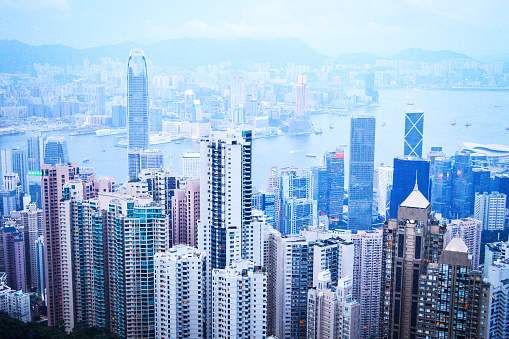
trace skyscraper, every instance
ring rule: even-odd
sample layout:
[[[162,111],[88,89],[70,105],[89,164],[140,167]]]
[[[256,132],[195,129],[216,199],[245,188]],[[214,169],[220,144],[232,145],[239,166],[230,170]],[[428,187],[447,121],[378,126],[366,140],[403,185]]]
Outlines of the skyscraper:
[[[382,166],[375,168],[374,184],[376,192],[376,202],[378,214],[383,220],[389,219],[389,215],[391,194],[392,189],[393,185],[393,179],[394,167]]]
[[[244,233],[246,225],[251,222],[251,209],[252,187],[251,175],[252,153],[252,131],[243,131],[228,130],[213,132],[210,137],[203,139],[200,144],[201,153],[200,208],[200,225],[198,229],[199,248],[210,255],[210,269],[218,268],[223,269],[231,262],[242,258],[242,243],[246,236]]]
[[[40,134],[36,133],[28,133],[27,136],[27,153],[28,167],[28,171],[40,171],[43,158],[43,149],[44,151],[43,139]]]
[[[353,273],[352,277],[353,281],[352,296],[360,305],[360,313],[359,317],[361,338],[367,338],[378,337],[379,329],[381,288],[382,270],[383,232],[380,229],[371,231],[359,231],[355,234],[350,235],[354,246]]]
[[[432,179],[432,184],[431,201],[434,211],[441,214],[445,218],[449,218],[452,213],[451,206],[452,196],[453,164],[451,158],[439,157],[434,160]]]
[[[197,247],[198,245],[197,237],[198,231],[198,222],[200,215],[200,182],[197,178],[193,180],[187,180],[186,183],[185,189],[175,190],[174,194],[171,198],[171,207],[172,243],[173,245],[182,244],[186,244],[190,246]]]
[[[136,179],[141,171],[145,169],[151,169],[153,170],[162,169],[164,165],[163,160],[163,152],[158,150],[142,150],[134,149],[128,151],[128,161],[129,179]]]
[[[127,76],[127,95],[128,141],[128,150],[137,149],[141,150],[148,149],[149,143],[149,111],[148,84],[146,60],[142,50],[134,49],[130,52],[128,61]]]
[[[307,315],[307,339],[319,339],[348,338],[355,339],[359,338],[359,321],[360,307],[359,303],[352,298],[352,279],[347,277],[339,280],[336,286],[332,285],[330,279],[330,272],[324,271],[319,274],[318,287],[308,290]]]
[[[206,254],[186,245],[177,245],[165,253],[156,253],[154,261],[155,269],[155,284],[156,338],[205,338],[205,311],[206,261]]]
[[[235,261],[245,258],[247,246],[250,237],[248,225],[252,219],[252,183],[251,179],[252,157],[252,131],[225,130],[212,132],[210,136],[201,140],[200,147],[201,159],[200,168],[201,172],[200,185],[200,221],[198,225],[198,248],[207,254],[207,266],[208,270],[207,285],[208,295],[206,299],[207,305],[205,316],[211,325],[212,309],[210,291],[212,291],[212,280],[211,271],[215,269],[224,269]],[[207,327],[207,333],[211,333],[212,327]]]
[[[338,228],[342,221],[343,211],[344,187],[344,152],[341,150],[335,150],[337,151],[327,152],[325,156],[325,161],[327,172],[328,185],[327,186],[327,214],[329,218],[329,227]]]
[[[47,289],[46,298],[48,319],[48,323],[51,327],[58,321],[63,319],[62,268],[61,257],[61,229],[59,215],[59,205],[60,201],[63,197],[63,187],[66,182],[73,179],[77,179],[79,174],[79,169],[76,164],[54,166],[47,164],[42,164],[42,194],[44,198],[43,208],[44,220],[44,243],[46,267],[45,271],[46,275],[45,280],[45,284]]]
[[[452,209],[451,213],[453,218],[465,218],[471,216],[474,210],[474,203],[475,199],[473,183],[473,177],[471,157],[469,153],[456,153],[454,157],[454,166],[452,182]]]
[[[413,104],[409,103],[405,114],[405,125],[404,148],[404,156],[410,156],[418,158],[422,158],[423,134],[424,112],[414,107]]]
[[[124,105],[112,105],[112,126],[115,127],[125,127],[126,125],[126,106]]]
[[[222,339],[233,338],[264,338],[266,334],[267,310],[266,306],[267,290],[267,285],[266,276],[262,271],[261,266],[255,266],[254,263],[248,260],[239,260],[234,262],[224,269],[214,269],[212,273],[212,338]]]
[[[149,109],[148,86],[147,69],[145,57],[142,50],[134,49],[130,53],[128,61],[127,74],[127,103],[128,137],[128,152],[135,150],[141,151],[149,149]],[[128,165],[130,178],[135,178],[137,173],[136,168],[136,162],[131,160],[131,153],[129,153],[129,158]]]
[[[298,234],[301,229],[308,227],[317,225],[317,201],[312,199],[313,195],[313,189],[311,172],[305,169],[299,173],[297,168],[290,168],[281,170],[279,189],[279,197],[281,210],[280,213],[280,231],[284,234]]]
[[[48,164],[54,166],[60,164],[65,165],[69,163],[69,159],[67,145],[67,141],[62,137],[48,137],[45,144],[44,151],[44,164]]]
[[[475,196],[474,218],[482,222],[484,230],[503,230],[505,226],[505,217],[506,211],[505,207],[507,198],[505,194],[504,194],[495,191],[490,194],[486,192],[482,194],[477,193]]]
[[[422,274],[426,273],[429,263],[437,263],[443,248],[445,230],[432,215],[430,203],[418,189],[417,184],[405,201],[401,203],[398,209],[397,219],[391,219],[383,228],[382,280],[382,290],[380,304],[379,338],[411,338],[417,336],[418,326],[419,281]]]
[[[306,75],[298,75],[298,82],[296,86],[296,101],[295,116],[302,116],[309,107],[309,87],[306,83]]]
[[[234,77],[231,82],[230,99],[230,115],[233,123],[244,123],[244,109],[243,105],[245,98],[245,91],[244,78],[240,77]]]
[[[7,285],[16,290],[22,290],[27,293],[26,285],[25,264],[25,253],[24,249],[25,245],[23,235],[16,227],[15,223],[12,221],[6,221],[2,230],[2,239],[3,259],[7,276]]]
[[[488,338],[507,338],[508,333],[509,305],[509,259],[501,258],[488,267],[484,267],[484,273],[487,281],[490,285],[490,292],[488,300],[490,300],[489,309],[485,312],[489,315],[485,315],[486,323],[489,323]]]
[[[185,153],[182,157],[182,176],[188,178],[193,178],[195,179],[200,178],[200,153]]]
[[[376,122],[374,117],[363,116],[351,117],[350,155],[348,211],[348,229],[353,230],[363,230],[370,229],[372,220],[373,190],[374,159],[375,147],[375,130]]]
[[[472,270],[467,245],[459,238],[454,238],[439,257],[437,262],[431,262],[422,273],[417,284],[419,292],[416,322],[418,338],[460,338],[477,339],[488,338],[489,320],[488,312],[490,300],[490,288],[489,283],[483,281],[482,272]],[[413,310],[402,309],[402,328],[404,328],[405,314],[411,313],[410,322],[414,321]]]
[[[428,201],[430,200],[429,191],[429,160],[412,157],[394,158],[393,188],[391,192],[390,211],[390,218],[397,218],[398,207],[406,198],[411,193],[417,182],[420,191]]]

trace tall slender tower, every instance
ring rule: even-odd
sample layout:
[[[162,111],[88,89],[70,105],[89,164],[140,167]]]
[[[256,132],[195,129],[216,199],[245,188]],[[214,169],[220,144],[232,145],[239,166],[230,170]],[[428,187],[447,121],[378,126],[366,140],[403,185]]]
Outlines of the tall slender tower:
[[[376,122],[374,117],[364,116],[360,116],[351,118],[350,155],[348,212],[349,210],[348,229],[353,230],[366,230],[371,228],[371,222],[373,199],[373,184],[374,164],[375,142],[375,126]]]
[[[207,254],[207,292],[205,299],[206,306],[206,330],[209,334],[212,329],[212,307],[211,303],[212,279],[212,270],[217,269],[224,269],[232,263],[245,257],[248,246],[243,246],[249,240],[248,227],[251,222],[252,194],[251,170],[252,164],[252,131],[225,130],[213,132],[209,137],[202,139],[200,144],[201,158],[200,168],[201,172],[200,187],[200,221],[198,225],[198,248]]]
[[[403,203],[398,208],[397,219],[391,219],[383,228],[382,280],[381,285],[382,290],[380,302],[380,327],[379,338],[415,338],[420,327],[418,322],[420,293],[419,284],[422,275],[427,272],[428,266],[432,263],[437,264],[443,249],[444,237],[446,228],[439,225],[431,211],[431,205],[415,184],[414,189]]]
[[[63,186],[67,181],[78,178],[79,170],[77,164],[51,166],[47,164],[42,164],[42,195],[44,198],[43,206],[44,226],[44,243],[46,268],[45,273],[46,277],[46,297],[48,320],[48,325],[52,326],[59,320],[63,320],[63,308],[62,279],[61,240],[61,228],[59,214],[59,208],[60,201],[63,197]]]
[[[306,75],[299,75],[298,78],[298,82],[296,86],[296,104],[295,115],[298,116],[302,116],[304,113],[309,107],[309,88],[307,84],[306,83]]]
[[[134,49],[130,52],[128,61],[127,76],[127,108],[128,130],[128,151],[133,149],[144,150],[149,148],[149,111],[148,84],[146,60],[142,50]]]
[[[413,104],[409,103],[405,114],[405,125],[404,148],[404,156],[411,156],[419,158],[422,158],[423,134],[424,112],[414,107]]]

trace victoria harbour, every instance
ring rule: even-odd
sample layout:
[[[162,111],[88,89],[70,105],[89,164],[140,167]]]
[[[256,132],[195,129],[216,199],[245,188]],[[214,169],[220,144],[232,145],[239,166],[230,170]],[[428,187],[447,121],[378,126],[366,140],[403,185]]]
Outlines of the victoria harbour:
[[[270,166],[308,168],[323,161],[323,153],[338,148],[344,149],[346,167],[349,161],[350,115],[373,115],[376,119],[376,164],[391,165],[394,157],[401,155],[403,150],[404,118],[407,102],[413,101],[415,107],[425,111],[423,151],[427,153],[434,146],[442,147],[446,155],[452,155],[459,149],[457,141],[487,144],[509,144],[509,105],[509,93],[494,91],[450,91],[428,90],[417,91],[395,90],[380,90],[380,105],[356,108],[344,115],[320,114],[310,116],[314,129],[323,131],[323,134],[287,135],[253,140],[253,184],[260,189],[266,187]],[[127,150],[116,146],[121,137],[113,136],[98,137],[94,135],[71,136],[67,133],[63,134],[67,140],[71,162],[79,163],[83,167],[92,167],[99,176],[114,177],[118,184],[127,181]],[[199,140],[186,139],[179,142],[152,146],[164,152],[164,165],[180,172],[182,164],[182,156],[187,152],[199,152]],[[3,147],[26,147],[25,135],[1,136],[0,141]],[[308,153],[317,157],[306,157]],[[87,158],[90,162],[82,163]],[[451,125],[454,120],[457,124]],[[465,126],[467,122],[471,125]]]

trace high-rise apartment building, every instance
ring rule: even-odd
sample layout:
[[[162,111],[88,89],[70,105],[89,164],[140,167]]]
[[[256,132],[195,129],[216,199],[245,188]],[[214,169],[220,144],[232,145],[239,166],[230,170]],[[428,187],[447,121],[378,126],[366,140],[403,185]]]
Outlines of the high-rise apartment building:
[[[78,178],[79,170],[77,164],[63,165],[59,165],[53,166],[49,164],[43,164],[41,169],[42,173],[42,194],[44,198],[43,204],[44,226],[45,271],[46,301],[48,309],[48,323],[51,327],[58,321],[64,319],[63,310],[64,303],[62,291],[62,273],[61,250],[61,231],[59,213],[59,207],[60,201],[63,197],[63,186],[67,181]]]
[[[462,239],[468,248],[468,253],[471,257],[472,263],[472,269],[475,270],[479,269],[481,245],[481,232],[483,228],[482,222],[473,218],[466,218],[460,219],[451,220],[447,227],[445,238],[445,245],[447,246],[453,239],[457,237]]]
[[[69,158],[67,145],[67,141],[62,137],[47,137],[44,148],[44,164],[48,164],[54,166],[58,164],[65,165],[69,164]]]
[[[379,332],[379,338],[409,338],[416,337],[419,329],[418,321],[419,297],[419,282],[421,275],[425,273],[429,263],[437,263],[443,248],[445,230],[432,215],[430,203],[418,189],[417,184],[414,189],[398,209],[397,219],[391,219],[383,228],[383,241],[381,290]]]
[[[6,149],[0,151],[1,162],[2,178],[6,175],[10,173],[15,173],[18,175],[18,179],[21,186],[21,192],[28,192],[28,184],[27,180],[28,170],[27,156],[25,150],[18,148],[14,149]]]
[[[106,259],[108,270],[107,290],[109,303],[107,309],[111,331],[121,337],[132,338],[141,338],[154,337],[156,325],[155,311],[154,286],[155,281],[154,254],[160,252],[166,252],[169,248],[168,216],[164,215],[164,207],[153,202],[151,198],[133,198],[117,193],[102,193],[97,196],[102,209],[107,212],[106,248]]]
[[[352,278],[341,278],[336,285],[331,285],[330,274],[328,271],[324,271],[319,274],[319,278],[318,287],[308,290],[307,313],[307,339],[314,339],[353,338],[359,338],[359,321],[360,307],[359,303],[352,298]]]
[[[43,292],[42,288],[39,283],[39,278],[37,260],[37,241],[39,238],[44,236],[44,224],[43,211],[37,208],[36,203],[31,203],[24,210],[19,213],[19,223],[23,225],[24,233],[24,239],[26,243],[25,249],[26,247],[25,255],[28,266],[26,269],[27,283],[27,290],[32,291]]]
[[[212,307],[211,303],[212,280],[211,271],[215,269],[224,269],[234,262],[247,257],[248,242],[252,239],[249,226],[252,220],[252,183],[251,179],[252,159],[252,131],[227,130],[212,132],[210,136],[201,140],[200,147],[200,168],[201,172],[200,181],[200,221],[198,225],[198,248],[207,254],[207,266],[208,270],[207,285],[208,296],[206,300],[207,304],[205,316],[207,320],[207,335],[211,335]]]
[[[16,291],[11,289],[10,287],[6,285],[6,275],[4,272],[0,272],[0,311],[7,314],[11,317],[17,319],[26,323],[31,321],[30,295],[28,293],[24,293],[20,290]]]
[[[251,179],[252,149],[252,131],[240,131],[228,130],[213,132],[208,138],[202,139],[200,146],[201,153],[200,208],[200,225],[198,229],[199,248],[207,253],[210,263],[208,267],[212,269],[216,268],[223,269],[230,263],[243,257],[243,243],[247,236],[246,227],[251,221],[251,215],[252,183]]]
[[[133,49],[130,53],[128,61],[127,72],[127,109],[128,131],[128,150],[136,149],[141,150],[149,149],[149,109],[148,84],[146,60],[143,51],[138,49]]]
[[[476,193],[475,197],[474,216],[475,219],[482,221],[483,226],[483,230],[503,230],[505,226],[506,202],[507,198],[505,194],[504,194],[495,191],[490,194],[486,192],[482,194]]]
[[[352,293],[353,299],[359,303],[360,307],[359,321],[360,325],[360,337],[365,338],[378,337],[379,329],[381,288],[382,270],[381,271],[383,243],[383,234],[381,230],[375,230],[371,231],[359,231],[355,234],[350,235],[354,246],[353,273],[352,277],[353,281]]]
[[[156,253],[154,258],[155,274],[155,322],[156,328],[155,337],[160,339],[165,338],[205,338],[205,301],[206,295],[205,291],[206,281],[206,254],[192,247],[184,245],[177,245],[165,253]]]
[[[376,122],[374,117],[363,116],[351,117],[350,154],[349,177],[348,216],[348,229],[353,230],[366,230],[371,228],[372,218],[373,192],[374,159],[375,147],[375,130]]]
[[[176,190],[180,188],[180,183],[178,173],[168,168],[158,168],[156,169],[144,169],[139,173],[138,178],[143,182],[147,182],[147,191],[142,194],[147,194],[152,197],[153,201],[160,204],[164,207],[166,216],[171,214],[172,200]]]
[[[214,269],[212,273],[212,298],[211,302],[212,306],[212,338],[266,338],[267,308],[267,278],[261,267],[248,260],[239,260],[232,263],[224,269]]]
[[[495,175],[492,189],[493,191],[497,191],[506,195],[507,197],[509,194],[509,174],[505,173],[497,173]],[[509,198],[506,202],[506,208],[509,208]]]
[[[275,237],[273,247],[277,254],[274,257],[276,258],[274,286],[269,286],[269,290],[272,289],[275,296],[275,324],[274,335],[280,338],[295,338],[304,339],[307,335],[307,291],[313,287],[313,246],[310,246],[304,237],[293,235],[291,236]]]
[[[298,82],[296,85],[296,101],[295,116],[303,116],[304,112],[308,110],[309,106],[309,87],[306,83],[306,75],[298,75]]]
[[[64,324],[67,332],[71,332],[76,323],[84,323],[88,326],[106,327],[106,282],[105,249],[106,239],[104,238],[106,221],[105,212],[100,209],[99,202],[93,199],[86,200],[86,184],[78,179],[72,179],[65,183],[63,189],[63,197],[60,202],[59,221],[61,228],[61,240],[60,238]]]
[[[488,297],[489,303],[489,307],[481,317],[481,321],[489,324],[487,336],[489,338],[507,338],[509,334],[509,259],[498,259],[488,268],[484,267],[485,281],[490,284],[489,296],[481,296],[485,298]]]
[[[429,189],[430,176],[429,161],[424,159],[410,157],[394,158],[393,188],[391,192],[390,205],[390,218],[397,218],[398,207],[406,198],[410,194],[417,183],[420,191],[428,201],[430,200]]]
[[[488,327],[489,322],[488,315],[490,288],[488,283],[483,281],[482,272],[472,270],[467,247],[461,238],[454,238],[439,257],[437,262],[430,262],[419,278],[418,287],[419,292],[417,314],[417,338],[488,338]]]
[[[98,85],[96,89],[96,103],[95,101],[96,107],[96,115],[105,115],[106,110],[105,109],[106,98],[105,97],[105,86],[103,85]]]
[[[193,180],[187,180],[184,189],[175,190],[174,194],[171,198],[171,209],[172,243],[173,245],[184,244],[195,247],[198,247],[197,235],[198,233],[198,222],[200,215],[200,182],[198,178]]]
[[[21,290],[27,293],[26,285],[25,264],[26,266],[25,255],[25,244],[22,232],[17,229],[15,223],[11,221],[6,221],[2,230],[2,237],[3,261],[7,278],[6,282],[8,286],[16,290]]]
[[[405,115],[405,124],[404,147],[404,156],[409,156],[418,158],[422,158],[423,136],[424,112],[416,108],[415,108],[413,104],[407,104],[407,107]]]

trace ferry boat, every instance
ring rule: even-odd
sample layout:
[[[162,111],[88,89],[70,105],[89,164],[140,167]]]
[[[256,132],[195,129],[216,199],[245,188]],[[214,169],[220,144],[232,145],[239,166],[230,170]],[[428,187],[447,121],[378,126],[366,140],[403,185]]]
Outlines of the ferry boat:
[[[306,154],[306,157],[315,158],[316,158],[316,155],[314,154]]]
[[[451,122],[451,125],[455,126],[457,123],[455,119],[453,120],[455,121]]]
[[[497,104],[493,106],[496,108],[498,108],[502,106],[498,104]]]
[[[88,163],[89,161],[89,159],[88,158],[84,158],[82,162],[84,163]]]

